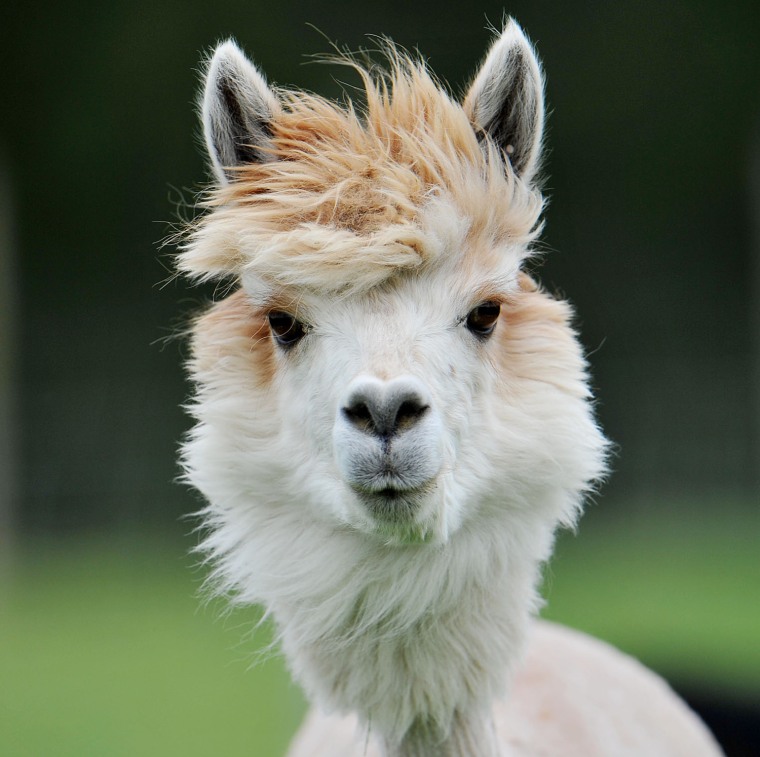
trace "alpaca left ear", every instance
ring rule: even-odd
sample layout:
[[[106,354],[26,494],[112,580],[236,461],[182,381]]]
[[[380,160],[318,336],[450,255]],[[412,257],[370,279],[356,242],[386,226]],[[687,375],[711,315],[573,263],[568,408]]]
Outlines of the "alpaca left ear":
[[[501,35],[494,43],[468,91],[463,106],[474,127],[484,138],[488,138],[503,151],[515,173],[529,183],[539,168],[544,121],[543,77],[539,61],[530,43],[516,22],[510,19]]]
[[[220,183],[224,184],[235,179],[236,173],[235,169],[243,164],[267,160],[269,156],[267,151],[271,134],[271,122],[279,111],[279,103],[263,76],[231,39],[217,47],[206,69],[202,105],[202,116],[205,139],[213,170]]]

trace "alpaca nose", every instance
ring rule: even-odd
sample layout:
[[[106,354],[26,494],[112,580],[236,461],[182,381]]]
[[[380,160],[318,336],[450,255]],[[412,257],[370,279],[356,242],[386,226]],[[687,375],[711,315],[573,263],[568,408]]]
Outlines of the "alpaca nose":
[[[353,427],[365,433],[387,439],[397,435],[411,428],[426,414],[430,407],[429,397],[422,383],[411,377],[402,377],[385,382],[373,377],[360,377],[349,388],[346,401],[342,407],[342,415]]]

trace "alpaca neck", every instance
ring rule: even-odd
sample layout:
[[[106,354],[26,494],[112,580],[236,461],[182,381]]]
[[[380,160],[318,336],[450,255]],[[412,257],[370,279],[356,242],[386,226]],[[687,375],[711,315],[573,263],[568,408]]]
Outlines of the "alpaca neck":
[[[400,743],[384,743],[383,757],[441,757],[507,757],[497,742],[495,727],[491,715],[456,716],[448,734],[444,735],[426,723],[415,724],[405,735]]]
[[[503,696],[521,658],[532,612],[537,603],[535,590],[544,534],[527,532],[517,522],[509,528],[462,529],[446,548],[399,550],[362,544],[361,559],[326,575],[338,578],[324,588],[299,594],[298,603],[281,603],[272,610],[278,619],[282,647],[294,673],[312,701],[324,703],[330,711],[355,712],[371,734],[384,742],[384,757],[503,757],[496,745],[490,712],[494,702]]]

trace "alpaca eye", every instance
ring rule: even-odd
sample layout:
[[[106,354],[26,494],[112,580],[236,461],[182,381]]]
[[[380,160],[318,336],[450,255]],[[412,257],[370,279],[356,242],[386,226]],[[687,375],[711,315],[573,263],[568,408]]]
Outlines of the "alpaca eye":
[[[493,331],[499,318],[500,310],[500,304],[497,302],[489,301],[476,306],[468,315],[466,321],[467,328],[475,335],[482,338],[489,336]]]
[[[271,311],[268,315],[268,320],[272,334],[276,342],[281,346],[285,348],[289,348],[295,345],[306,333],[306,329],[304,325],[293,316],[283,311]]]

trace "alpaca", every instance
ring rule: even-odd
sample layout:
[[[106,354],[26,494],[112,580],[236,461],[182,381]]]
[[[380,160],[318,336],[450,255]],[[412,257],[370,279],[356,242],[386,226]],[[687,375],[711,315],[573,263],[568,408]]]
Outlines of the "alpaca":
[[[367,102],[340,105],[312,94],[273,88],[231,40],[219,45],[206,68],[201,120],[215,181],[206,212],[191,228],[178,257],[178,269],[195,280],[222,280],[232,288],[194,322],[189,369],[196,389],[190,410],[197,422],[182,448],[185,477],[205,498],[203,551],[212,567],[213,587],[238,604],[260,603],[273,620],[292,674],[316,706],[291,746],[290,756],[489,757],[512,755],[713,755],[721,753],[704,726],[660,679],[620,653],[576,632],[535,620],[540,603],[537,586],[557,528],[574,526],[585,497],[604,475],[607,441],[595,422],[585,363],[568,304],[545,293],[526,269],[541,227],[542,195],[538,184],[544,117],[542,69],[519,25],[511,20],[493,45],[462,102],[452,99],[423,64],[386,42],[388,69],[382,72],[345,59],[362,77]]]

